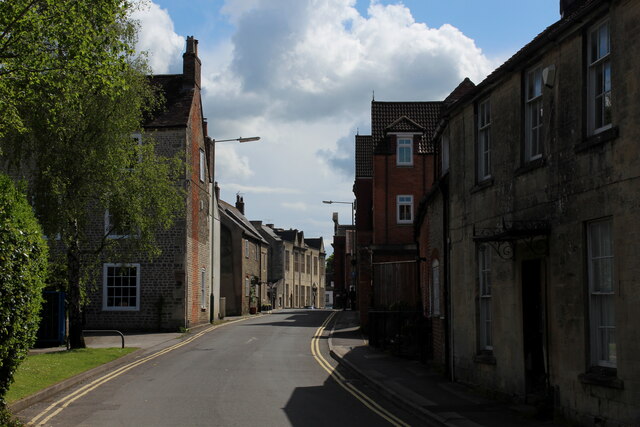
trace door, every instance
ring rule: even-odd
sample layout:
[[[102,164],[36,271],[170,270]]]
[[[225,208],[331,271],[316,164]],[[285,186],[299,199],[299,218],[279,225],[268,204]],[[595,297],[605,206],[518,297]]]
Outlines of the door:
[[[546,379],[544,339],[545,321],[542,293],[542,283],[543,279],[542,270],[542,259],[534,259],[522,261],[521,273],[522,277],[522,304],[525,377],[526,395],[538,395],[546,393]]]

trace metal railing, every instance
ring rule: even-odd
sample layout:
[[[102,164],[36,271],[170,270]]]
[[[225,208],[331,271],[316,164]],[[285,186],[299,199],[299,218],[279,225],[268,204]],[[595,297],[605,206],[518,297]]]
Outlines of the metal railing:
[[[121,332],[117,330],[84,330],[82,331],[83,337],[85,333],[112,333],[120,335],[122,343],[122,348],[125,348],[125,338],[122,332]]]

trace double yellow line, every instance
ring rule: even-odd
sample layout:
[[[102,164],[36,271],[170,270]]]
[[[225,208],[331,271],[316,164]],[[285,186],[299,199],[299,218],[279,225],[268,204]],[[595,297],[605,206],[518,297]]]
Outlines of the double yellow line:
[[[116,378],[126,372],[136,367],[188,344],[205,334],[217,328],[241,321],[246,319],[239,319],[219,325],[212,326],[205,329],[183,341],[140,359],[125,365],[101,377],[100,377],[53,403],[27,423],[28,426],[43,426],[50,420],[75,401],[84,396],[98,387]]]
[[[311,351],[313,356],[320,365],[334,380],[338,384],[368,408],[394,426],[408,427],[410,426],[382,407],[372,399],[347,381],[345,377],[335,370],[322,355],[319,347],[320,339],[323,335],[324,331],[333,318],[337,314],[334,311],[323,323],[317,330],[311,342]]]

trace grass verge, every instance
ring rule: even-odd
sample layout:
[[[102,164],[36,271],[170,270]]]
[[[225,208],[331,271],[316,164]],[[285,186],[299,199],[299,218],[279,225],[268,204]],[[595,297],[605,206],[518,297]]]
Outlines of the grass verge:
[[[20,399],[35,393],[45,388],[78,374],[116,359],[138,349],[136,348],[86,348],[67,351],[29,355],[18,368],[14,377],[15,379],[6,396],[6,401],[10,404]]]

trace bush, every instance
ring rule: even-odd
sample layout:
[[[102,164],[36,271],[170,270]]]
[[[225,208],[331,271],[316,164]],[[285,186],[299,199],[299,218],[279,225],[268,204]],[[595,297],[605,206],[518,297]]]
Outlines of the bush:
[[[42,301],[42,290],[45,284],[47,261],[47,246],[38,223],[24,195],[16,189],[11,181],[7,176],[0,174],[0,421],[7,422],[5,395],[13,379],[13,375],[34,342],[39,324],[39,313]]]

